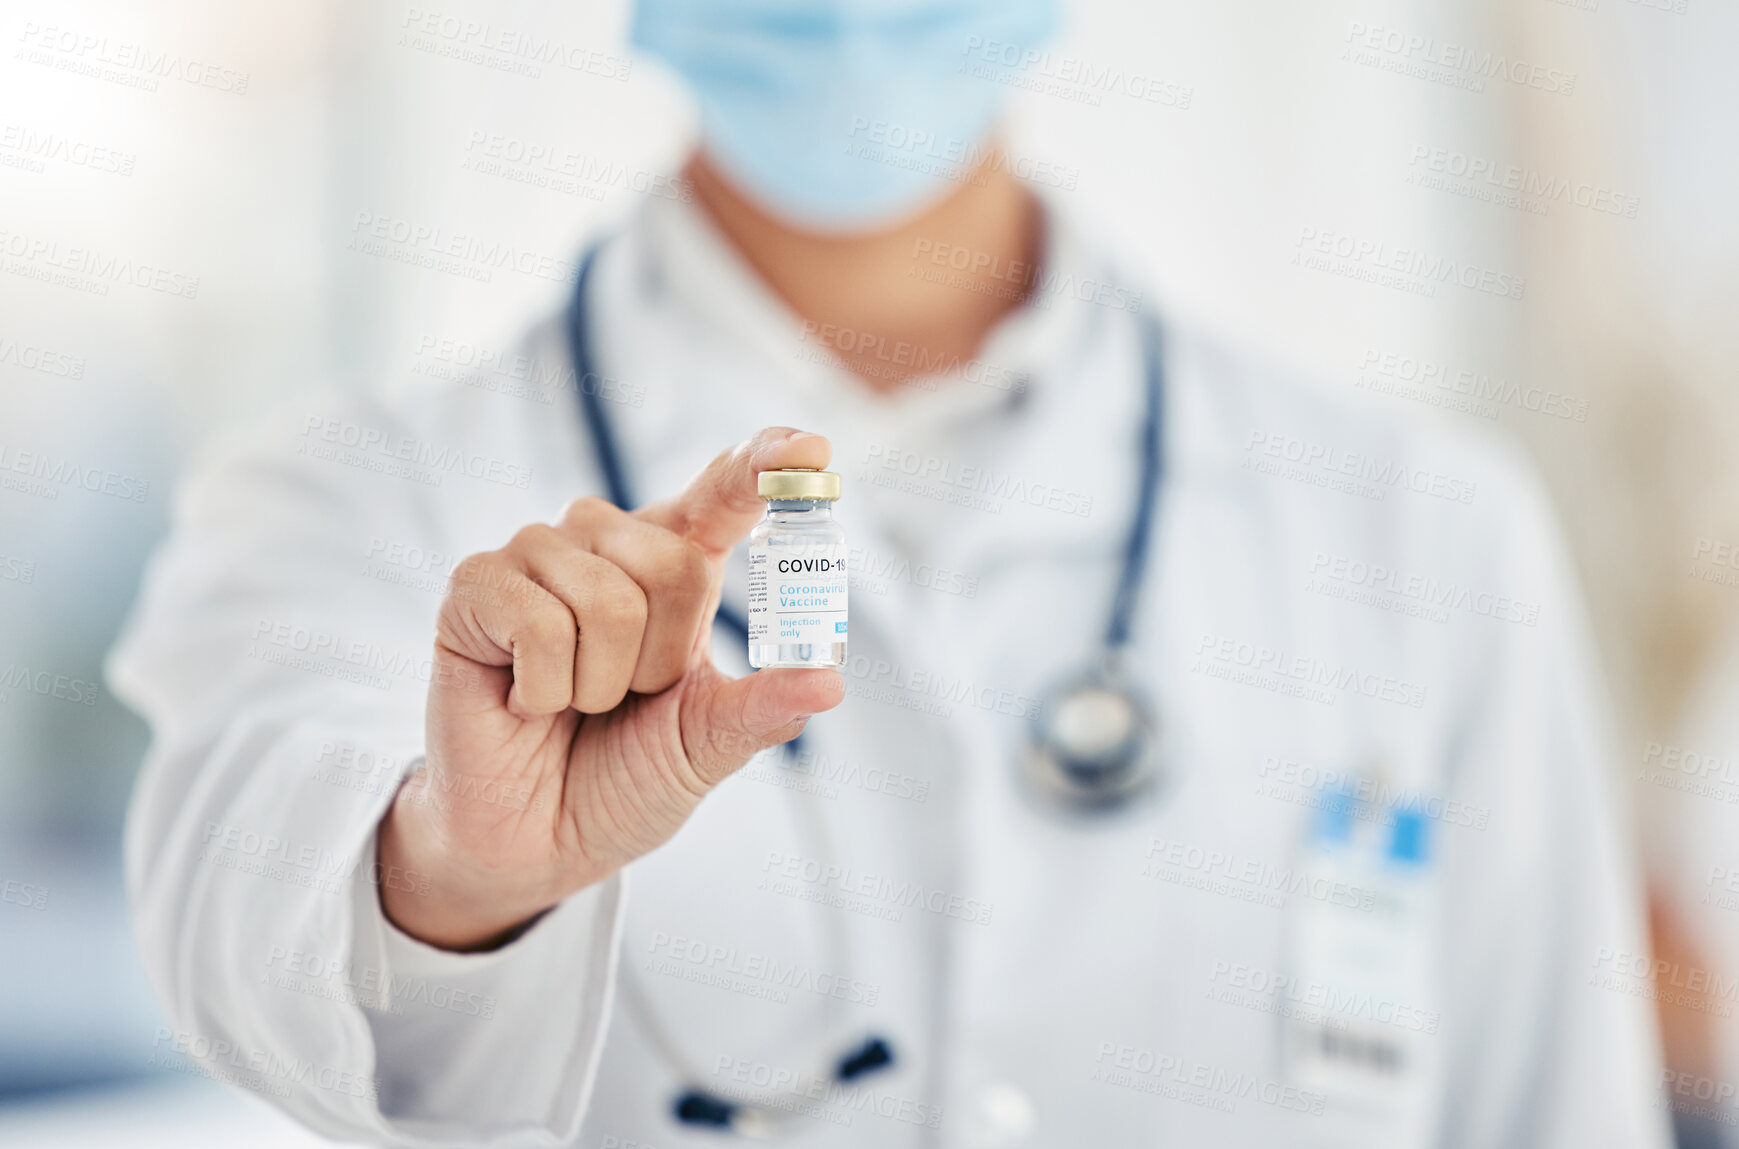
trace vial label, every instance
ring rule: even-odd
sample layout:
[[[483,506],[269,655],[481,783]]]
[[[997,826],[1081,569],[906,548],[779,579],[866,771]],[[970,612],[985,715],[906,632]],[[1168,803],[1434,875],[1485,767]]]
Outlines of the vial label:
[[[847,546],[844,542],[780,540],[751,546],[748,555],[747,624],[750,645],[825,644],[844,642],[847,638]]]

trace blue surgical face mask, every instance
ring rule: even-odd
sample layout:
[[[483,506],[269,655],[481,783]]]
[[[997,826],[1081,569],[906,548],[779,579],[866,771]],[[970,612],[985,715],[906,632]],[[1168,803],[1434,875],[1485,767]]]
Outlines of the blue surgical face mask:
[[[704,148],[724,174],[766,209],[800,227],[827,232],[871,231],[915,214],[956,187],[984,155],[999,104],[1009,90],[1007,69],[983,63],[986,58],[1012,60],[1046,40],[1055,23],[1054,0],[638,0],[633,30],[633,43],[665,60],[685,78],[698,100]]]

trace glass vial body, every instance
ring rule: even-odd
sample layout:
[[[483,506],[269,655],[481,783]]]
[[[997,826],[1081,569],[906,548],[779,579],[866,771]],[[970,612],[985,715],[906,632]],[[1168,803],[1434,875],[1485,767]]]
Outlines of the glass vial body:
[[[844,667],[847,644],[847,547],[843,530],[833,519],[830,499],[768,498],[766,517],[750,532],[748,558],[748,657],[752,667]]]

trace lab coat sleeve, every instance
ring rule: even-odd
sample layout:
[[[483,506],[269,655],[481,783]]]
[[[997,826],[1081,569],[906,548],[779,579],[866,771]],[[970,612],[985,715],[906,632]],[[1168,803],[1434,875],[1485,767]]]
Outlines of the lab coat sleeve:
[[[369,1011],[383,1111],[395,1120],[397,1132],[427,1144],[520,1143],[570,1143],[577,1137],[608,1022],[607,1016],[620,942],[623,878],[610,881],[562,902],[516,944],[486,955],[455,954],[430,947],[401,932],[386,919],[372,889],[353,886],[355,938],[351,957],[357,968],[378,970],[389,991],[384,1010]],[[554,1039],[540,1043],[536,1032]]]
[[[1658,1101],[1659,1045],[1645,985],[1615,986],[1598,977],[1603,957],[1647,953],[1641,893],[1615,799],[1617,778],[1610,731],[1583,608],[1547,498],[1530,474],[1517,473],[1511,482],[1483,488],[1510,501],[1492,537],[1474,541],[1489,556],[1475,591],[1507,594],[1540,608],[1536,625],[1481,616],[1467,631],[1479,639],[1463,660],[1467,706],[1453,787],[1472,810],[1490,815],[1485,828],[1446,828],[1443,837],[1452,875],[1443,916],[1447,932],[1443,1034],[1448,1052],[1443,1144],[1461,1149],[1665,1149],[1670,1139]]]
[[[150,1060],[248,1087],[321,1132],[343,1139],[416,1146],[552,1145],[572,1140],[585,1113],[607,1024],[621,911],[621,879],[612,879],[565,901],[516,942],[491,955],[442,954],[399,934],[380,915],[378,885],[427,886],[416,872],[383,871],[375,861],[375,828],[401,782],[418,764],[439,585],[365,567],[371,535],[428,540],[442,530],[434,499],[511,497],[454,484],[436,491],[348,456],[312,450],[295,414],[203,465],[181,489],[172,539],[152,561],[141,600],[107,668],[114,691],[149,720],[154,738],[128,815],[127,868],[137,938],[169,1022],[157,1032]],[[329,401],[321,415],[395,434],[389,415]],[[503,518],[525,508],[504,501]]]

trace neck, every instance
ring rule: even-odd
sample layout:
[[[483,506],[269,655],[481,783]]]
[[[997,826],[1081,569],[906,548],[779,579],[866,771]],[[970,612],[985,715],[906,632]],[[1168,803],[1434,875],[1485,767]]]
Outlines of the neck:
[[[765,282],[806,322],[807,330],[872,389],[886,394],[929,368],[972,358],[996,323],[1025,300],[1043,244],[1043,216],[1035,197],[1002,165],[986,160],[944,199],[907,223],[869,234],[831,235],[799,230],[770,215],[735,189],[702,153],[696,153],[686,169],[698,202]]]

